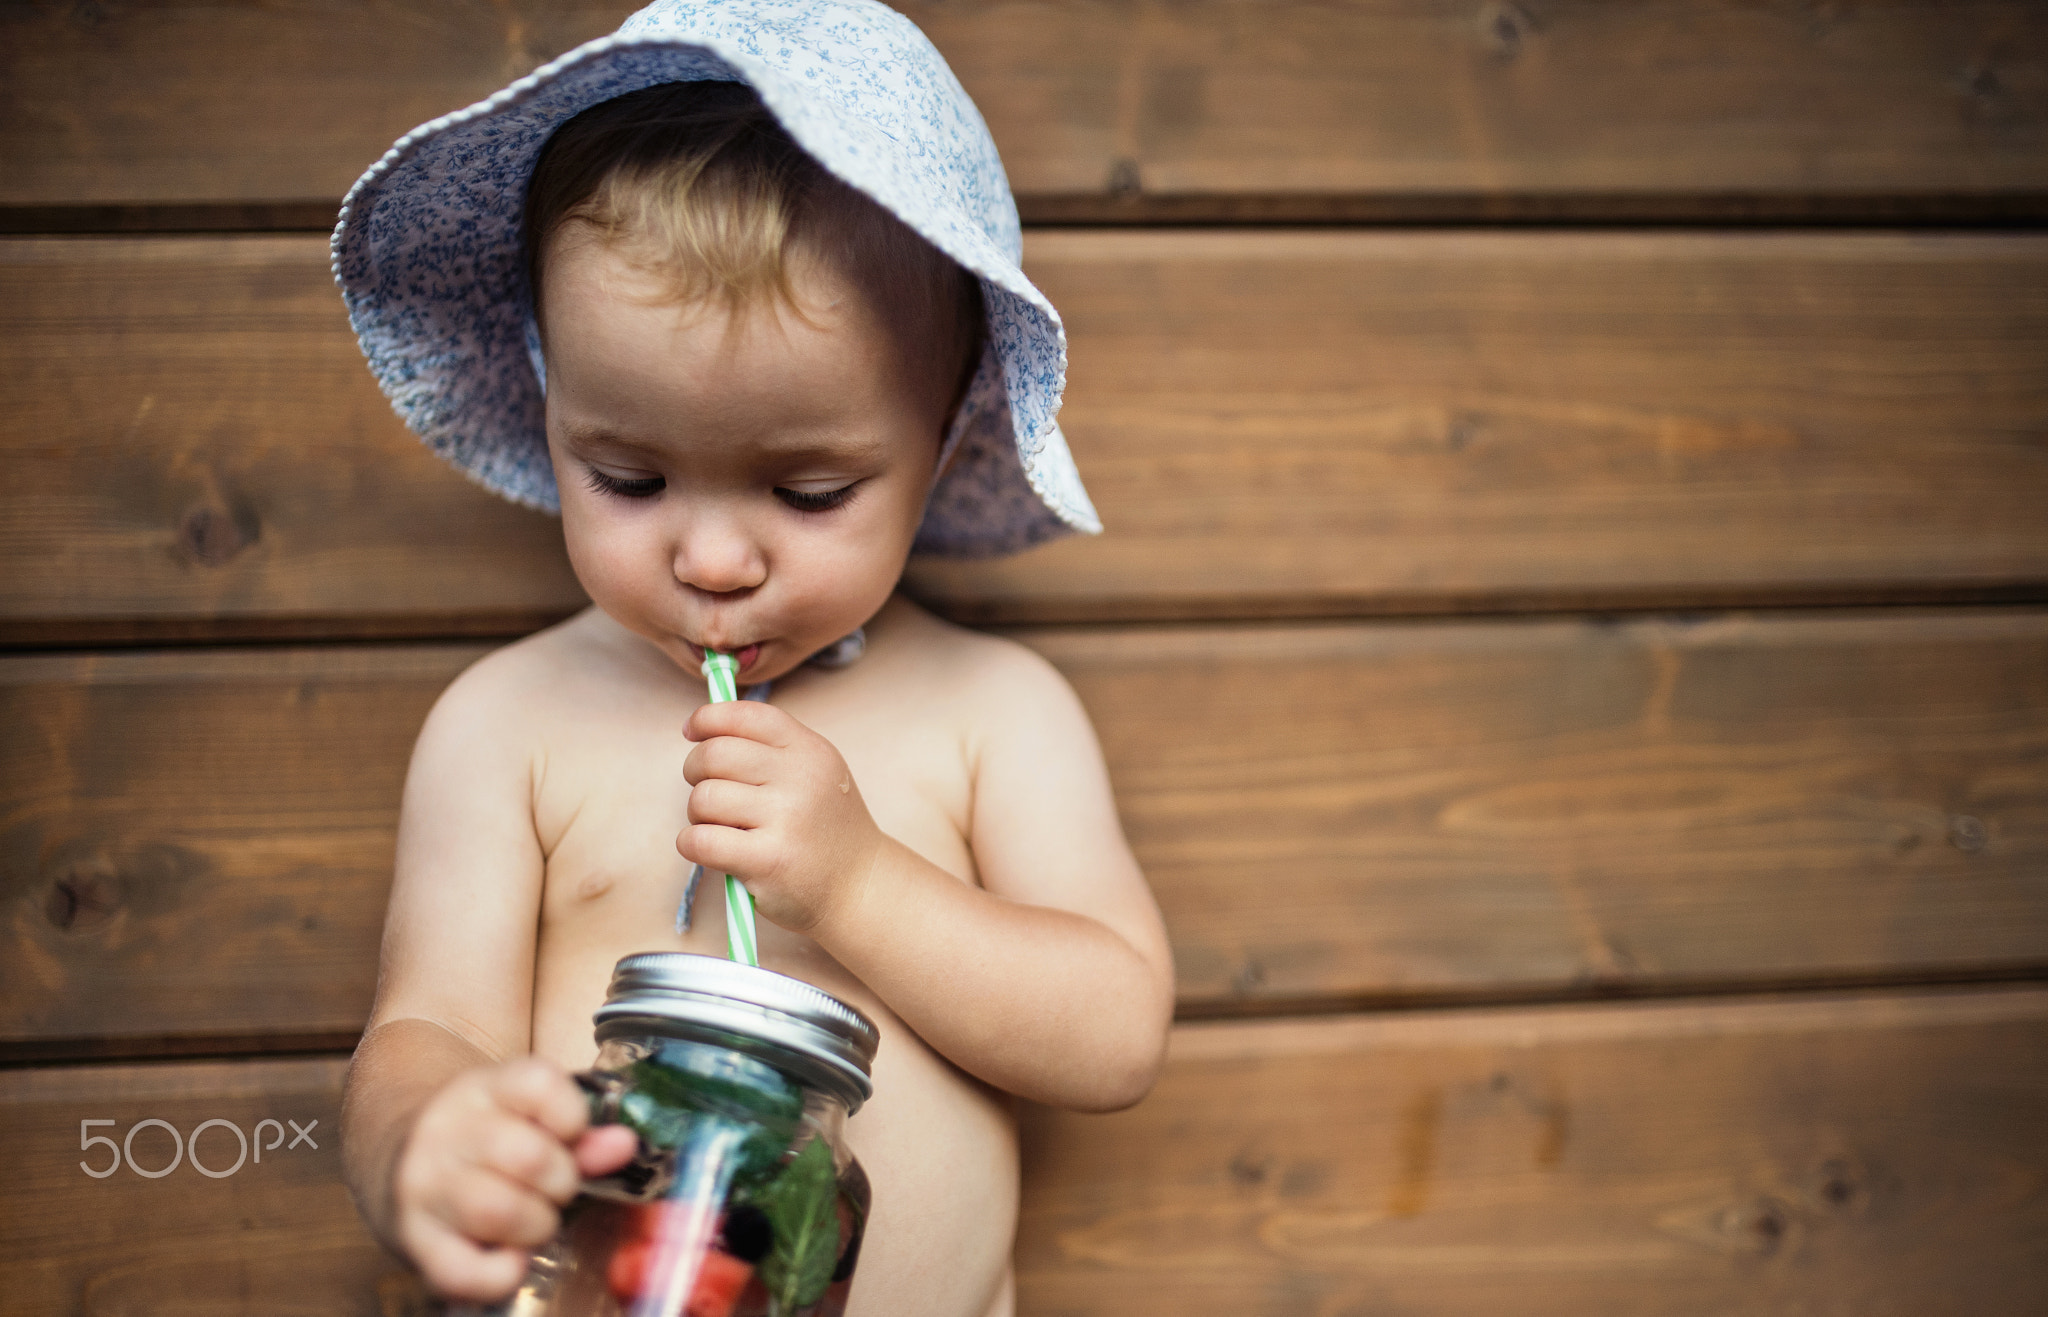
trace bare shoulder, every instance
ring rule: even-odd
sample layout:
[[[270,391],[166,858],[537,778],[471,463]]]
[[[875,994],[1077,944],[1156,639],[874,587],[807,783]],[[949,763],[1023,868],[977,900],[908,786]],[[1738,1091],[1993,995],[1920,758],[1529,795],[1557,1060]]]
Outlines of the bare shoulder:
[[[405,781],[374,1023],[403,1016],[434,1020],[495,1058],[523,1053],[530,1043],[534,946],[547,858],[536,803],[552,739],[563,726],[608,650],[602,629],[581,616],[488,654],[466,669],[444,692],[422,727]]]
[[[466,668],[443,692],[429,718],[428,727],[448,726],[502,747],[506,739],[543,731],[549,724],[590,709],[593,701],[628,698],[635,680],[645,680],[646,658],[620,642],[616,627],[592,608],[563,622],[488,653]]]
[[[921,612],[890,633],[892,642],[916,645],[921,690],[932,692],[928,703],[959,732],[970,786],[969,840],[982,889],[1014,901],[1087,913],[1131,941],[1164,955],[1156,908],[1124,836],[1099,739],[1081,700],[1055,666],[1022,643],[957,628]]]
[[[1063,675],[1037,652],[1010,638],[979,632],[948,622],[899,596],[876,618],[874,665],[892,681],[913,688],[929,706],[942,709],[969,730],[993,731],[1008,723],[1033,720],[1050,712],[1079,712],[1078,700]]]

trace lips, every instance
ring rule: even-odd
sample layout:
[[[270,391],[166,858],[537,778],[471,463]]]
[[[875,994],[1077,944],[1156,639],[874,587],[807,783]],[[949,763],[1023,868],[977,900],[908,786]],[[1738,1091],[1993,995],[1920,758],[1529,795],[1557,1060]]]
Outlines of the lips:
[[[729,653],[737,660],[739,673],[744,673],[751,668],[759,657],[761,647],[760,643],[752,643],[733,650],[720,651]],[[701,661],[710,647],[691,642],[691,647]]]

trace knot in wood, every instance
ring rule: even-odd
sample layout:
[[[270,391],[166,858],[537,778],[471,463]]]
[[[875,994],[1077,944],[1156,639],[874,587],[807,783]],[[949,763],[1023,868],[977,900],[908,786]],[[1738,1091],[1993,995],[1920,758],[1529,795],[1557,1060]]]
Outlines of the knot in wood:
[[[185,555],[199,564],[210,567],[224,566],[257,541],[260,533],[260,524],[252,509],[245,507],[226,508],[210,503],[200,503],[187,510],[180,524],[179,545]]]
[[[1950,844],[1957,850],[1967,854],[1974,854],[1983,851],[1988,843],[1988,829],[1978,817],[1967,815],[1957,815],[1950,819],[1949,836]]]
[[[1759,1256],[1769,1256],[1778,1250],[1791,1228],[1792,1222],[1789,1210],[1783,1202],[1771,1197],[1764,1197],[1750,1203],[1732,1207],[1723,1215],[1721,1225],[1724,1232],[1738,1240]]]
[[[1824,1207],[1831,1210],[1845,1210],[1857,1201],[1861,1193],[1860,1177],[1848,1163],[1839,1159],[1829,1159],[1819,1169],[1820,1177],[1815,1195]]]
[[[66,932],[84,932],[106,922],[122,902],[121,885],[115,876],[89,869],[73,868],[58,876],[51,885],[45,901],[45,914],[52,926]]]
[[[1482,40],[1492,54],[1503,63],[1517,58],[1525,37],[1536,25],[1531,14],[1520,5],[1509,0],[1497,0],[1481,6],[1478,17],[1478,25]]]

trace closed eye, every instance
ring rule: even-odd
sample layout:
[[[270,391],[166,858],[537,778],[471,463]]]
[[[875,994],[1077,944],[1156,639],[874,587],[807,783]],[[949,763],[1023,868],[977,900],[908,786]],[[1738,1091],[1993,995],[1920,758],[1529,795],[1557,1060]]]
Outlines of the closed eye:
[[[639,499],[649,498],[662,491],[665,486],[665,479],[658,476],[635,479],[624,479],[610,475],[596,468],[588,468],[587,483],[594,491],[616,497]]]
[[[802,491],[778,486],[774,491],[777,497],[790,507],[803,512],[821,512],[830,510],[844,505],[852,495],[855,486],[851,484],[840,489],[818,492]]]

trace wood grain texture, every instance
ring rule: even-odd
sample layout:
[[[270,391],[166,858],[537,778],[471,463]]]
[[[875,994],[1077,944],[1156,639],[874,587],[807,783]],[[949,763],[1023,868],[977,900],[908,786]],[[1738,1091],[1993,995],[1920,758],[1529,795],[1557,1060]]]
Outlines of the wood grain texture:
[[[399,0],[307,0],[161,4],[100,0],[92,5],[13,4],[0,11],[0,154],[14,164],[0,188],[0,203],[339,200],[356,178],[412,127],[481,99],[563,51],[610,31],[637,5],[556,0]]]
[[[12,730],[0,772],[9,947],[0,976],[12,1036],[145,1041],[161,1035],[255,1036],[354,1033],[368,1015],[391,866],[397,807],[412,741],[439,690],[482,651],[474,646],[300,651],[255,649],[0,660],[0,721]]]
[[[2048,579],[2048,240],[1880,235],[1204,233],[1038,233],[1027,246],[1027,269],[1067,318],[1072,351],[1064,427],[1108,532],[991,563],[919,565],[912,578],[921,595],[957,616],[986,619],[1333,613],[1508,604],[1530,597],[1582,603],[1860,597],[1905,583],[1958,587]]]
[[[0,612],[12,623],[55,616],[75,624],[74,643],[126,619],[201,619],[229,631],[238,620],[337,631],[472,627],[491,618],[524,628],[582,605],[553,519],[515,507],[474,486],[426,451],[395,417],[363,364],[317,238],[19,241],[0,244],[0,384],[10,402],[0,433],[8,474],[8,514],[0,533]]]
[[[2048,36],[2028,0],[1930,4],[1898,0],[1824,6],[1685,0],[1618,5],[1556,0],[1205,0],[1168,6],[1140,0],[915,0],[902,6],[945,54],[988,121],[1027,211],[1034,199],[1426,196],[1779,194],[1833,197],[2048,190]],[[335,198],[405,130],[485,95],[554,54],[609,29],[632,5],[563,0],[171,5],[102,0],[92,5],[17,4],[0,11],[0,205]]]
[[[1549,0],[1381,0],[1271,4],[1255,0],[1022,2],[969,5],[935,0],[905,6],[947,55],[988,119],[1019,193],[1284,194],[1856,193],[2039,188],[2048,178],[2048,32],[2023,4],[1875,4],[1825,8],[1675,0],[1625,5]]]
[[[1158,1090],[1135,1110],[1106,1118],[1027,1112],[1025,1184],[1018,1247],[1020,1312],[1029,1317],[1139,1311],[1287,1314],[1340,1311],[1707,1314],[1717,1313],[1966,1314],[2019,1311],[2048,1259],[2042,1183],[2048,1164],[2048,993],[2035,990],[1461,1012],[1179,1028]],[[0,1071],[0,1146],[13,1170],[0,1192],[10,1229],[0,1239],[0,1313],[156,1314],[172,1310],[227,1314],[418,1312],[419,1288],[363,1236],[340,1182],[333,1132],[344,1063],[315,1059]],[[263,1117],[313,1126],[319,1149],[281,1147],[217,1180],[181,1163],[163,1178],[88,1178],[78,1164],[107,1165],[107,1149],[79,1150],[81,1119],[108,1119],[118,1143],[139,1120],[163,1119],[188,1138],[203,1120],[226,1119],[248,1133]],[[170,1162],[171,1136],[151,1126],[132,1145],[147,1170]],[[233,1165],[236,1138],[217,1126],[200,1143],[210,1170]]]
[[[1954,615],[1244,628],[1026,635],[1074,681],[1102,737],[1127,830],[1169,921],[1184,1011],[1335,997],[1375,998],[1918,973],[2048,962],[2048,614]]]
[[[419,1280],[375,1244],[359,1221],[342,1178],[338,1129],[346,1056],[287,1060],[75,1067],[0,1072],[0,1146],[11,1168],[0,1197],[8,1228],[0,1234],[0,1261],[9,1279],[0,1289],[0,1312],[12,1317],[154,1317],[166,1313],[211,1317],[426,1317],[430,1307]],[[80,1149],[83,1136],[109,1137],[121,1145],[139,1122],[155,1119],[174,1127],[146,1126],[128,1142],[137,1166],[166,1173],[152,1179],[135,1173],[124,1159],[114,1174],[94,1179],[80,1165],[104,1171],[115,1159],[105,1144]],[[196,1133],[199,1158],[213,1177],[196,1170],[189,1157]],[[241,1135],[222,1127],[198,1128],[212,1119],[231,1123]],[[83,1120],[112,1121],[80,1131]]]
[[[2038,236],[1070,233],[1034,234],[1026,266],[1065,310],[1073,360],[1064,425],[1110,532],[995,563],[918,565],[913,586],[943,612],[977,621],[1326,614],[1554,605],[1639,606],[1883,599],[2044,589],[2048,553],[2048,240]],[[551,521],[502,504],[440,466],[392,418],[361,365],[315,238],[23,239],[0,243],[0,383],[14,402],[0,426],[13,504],[0,536],[0,639],[47,644],[160,634],[518,631],[580,602]]]
[[[1096,719],[1129,833],[1168,919],[1187,1014],[1354,1002],[2039,972],[2048,955],[2048,613],[1633,622],[1461,623],[1036,632],[1024,636],[1066,672]],[[368,1013],[401,778],[412,738],[434,695],[479,649],[453,647],[198,651],[0,659],[0,722],[17,731],[0,751],[0,860],[7,912],[0,966],[0,1039],[31,1056],[78,1038],[146,1054],[159,1038],[348,1034]]]
[[[1137,1311],[1239,1313],[1795,1314],[1921,1317],[2033,1310],[2048,1254],[2048,994],[2024,992],[1696,1005],[1603,1007],[1179,1028],[1165,1077],[1145,1104],[1110,1118],[1037,1113],[1026,1124],[1026,1177],[1018,1253],[1019,1312],[1069,1317]]]

